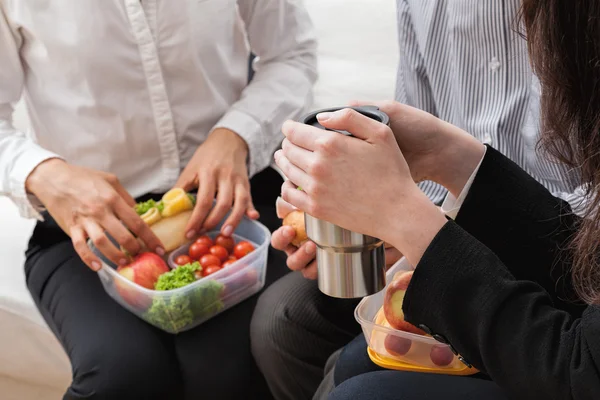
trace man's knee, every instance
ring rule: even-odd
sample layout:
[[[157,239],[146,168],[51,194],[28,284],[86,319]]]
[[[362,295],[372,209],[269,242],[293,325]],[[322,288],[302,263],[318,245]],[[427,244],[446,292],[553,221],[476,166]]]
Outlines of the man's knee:
[[[305,321],[310,315],[310,286],[316,286],[315,282],[305,280],[300,274],[290,273],[270,286],[259,298],[254,313],[251,324],[251,335],[252,349],[255,356],[260,358],[271,350],[286,345],[292,345],[294,332],[305,330]]]
[[[73,381],[66,394],[64,399],[108,399],[112,400],[129,399],[162,399],[170,399],[177,400],[182,398],[183,384],[178,371],[174,369],[170,363],[164,361],[165,357],[157,356],[157,352],[147,348],[145,354],[120,353],[111,351],[104,354],[99,354],[99,357],[90,356],[82,366],[73,366]],[[107,342],[107,347],[112,346]]]

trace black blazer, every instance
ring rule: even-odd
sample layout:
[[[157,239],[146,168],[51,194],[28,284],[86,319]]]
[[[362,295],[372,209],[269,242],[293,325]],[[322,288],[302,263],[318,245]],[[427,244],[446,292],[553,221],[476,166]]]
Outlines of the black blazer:
[[[571,213],[569,205],[551,194],[515,164],[489,147],[477,176],[455,222],[448,222],[433,240],[416,269],[405,298],[404,309],[407,320],[433,334],[439,340],[448,342],[464,357],[465,362],[488,374],[512,399],[543,400],[563,399],[600,400],[600,307],[574,302],[575,297],[569,273],[571,262],[568,246],[579,219]]]

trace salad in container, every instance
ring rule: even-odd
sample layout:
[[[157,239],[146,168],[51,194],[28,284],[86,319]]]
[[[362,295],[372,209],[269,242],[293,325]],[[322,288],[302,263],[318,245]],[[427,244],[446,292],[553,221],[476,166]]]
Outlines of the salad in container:
[[[230,238],[219,234],[221,223],[214,231],[189,241],[185,235],[185,228],[195,205],[195,197],[181,189],[173,189],[165,194],[160,201],[151,200],[135,205],[136,212],[163,243],[166,253],[163,257],[145,249],[126,265],[118,267],[99,252],[90,240],[88,244],[92,250],[102,261],[102,267],[98,274],[106,292],[125,308],[147,322],[169,333],[179,333],[193,328],[253,295],[263,288],[265,281],[270,232],[264,225],[246,218],[242,219],[235,232]]]
[[[471,375],[479,372],[475,368],[465,365],[450,345],[441,342],[420,329],[404,320],[402,308],[405,291],[408,287],[414,269],[404,257],[387,271],[387,284],[385,289],[373,295],[363,298],[355,310],[355,318],[360,323],[368,345],[368,355],[374,363],[384,368],[397,370],[454,375]]]

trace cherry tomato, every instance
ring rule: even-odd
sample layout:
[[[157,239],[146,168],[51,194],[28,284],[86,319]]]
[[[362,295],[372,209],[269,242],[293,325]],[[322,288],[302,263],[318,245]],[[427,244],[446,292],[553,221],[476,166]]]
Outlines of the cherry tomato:
[[[215,244],[218,245],[223,246],[230,254],[233,250],[235,245],[234,239],[230,237],[219,235],[215,240]]]
[[[211,265],[202,269],[202,275],[205,277],[210,275],[221,270],[221,267],[216,265]]]
[[[193,260],[198,260],[203,256],[210,253],[210,247],[205,244],[194,242],[190,247],[188,253],[189,253],[189,257]]]
[[[222,268],[225,268],[229,266],[230,265],[231,265],[237,261],[235,260],[227,259],[229,260],[227,260],[222,264]]]
[[[232,260],[236,261],[237,259],[238,258],[233,255],[229,255],[228,260]]]
[[[204,269],[210,266],[221,266],[221,261],[219,258],[212,254],[206,254],[201,257],[199,262],[203,268]]]
[[[195,271],[194,273],[196,280],[199,280],[203,278],[202,271]]]
[[[207,235],[203,235],[196,239],[195,243],[201,243],[206,245],[209,247],[213,246],[214,244],[213,240],[208,236]]]
[[[254,250],[254,246],[250,243],[246,241],[242,241],[237,244],[234,249],[234,255],[239,259],[245,256],[250,253]]]
[[[219,245],[215,245],[211,247],[210,248],[210,254],[214,255],[219,258],[221,262],[222,262],[226,261],[229,255],[227,249],[224,247]]]
[[[192,262],[190,256],[183,254],[181,255],[180,255],[175,259],[175,263],[180,266],[188,264]]]

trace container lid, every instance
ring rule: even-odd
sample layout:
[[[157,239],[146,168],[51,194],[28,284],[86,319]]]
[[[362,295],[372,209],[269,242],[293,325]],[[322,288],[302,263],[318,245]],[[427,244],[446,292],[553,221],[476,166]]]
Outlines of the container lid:
[[[434,368],[405,363],[405,362],[382,356],[370,347],[368,347],[367,352],[371,361],[382,368],[403,371],[427,373],[462,376],[474,375],[480,371],[474,368],[470,368],[465,365],[464,368],[458,369],[454,369]]]
[[[341,133],[348,136],[354,136],[347,131],[330,129],[326,128],[319,123],[316,117],[318,114],[328,112],[333,112],[348,108],[352,109],[362,114],[386,125],[390,124],[388,115],[375,106],[362,106],[360,107],[336,107],[318,110],[310,113],[300,119],[302,123],[316,127],[320,129],[334,131]]]

